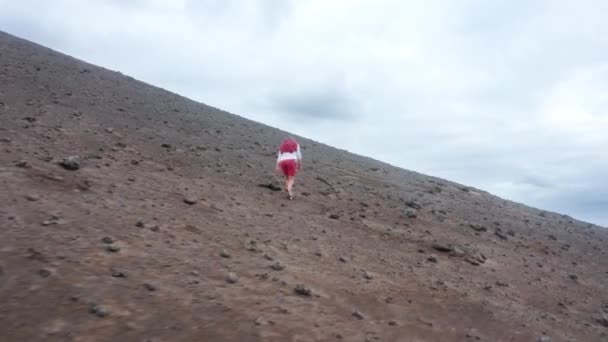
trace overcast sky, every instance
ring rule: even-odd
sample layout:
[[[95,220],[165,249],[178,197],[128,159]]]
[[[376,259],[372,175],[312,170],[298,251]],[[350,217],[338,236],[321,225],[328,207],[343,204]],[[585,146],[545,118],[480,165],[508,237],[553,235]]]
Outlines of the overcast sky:
[[[502,197],[603,225],[608,225],[608,0],[422,0],[418,1],[342,0],[53,0],[0,0],[0,29],[93,63],[113,69],[213,106],[341,148],[372,157],[409,169],[481,188]]]

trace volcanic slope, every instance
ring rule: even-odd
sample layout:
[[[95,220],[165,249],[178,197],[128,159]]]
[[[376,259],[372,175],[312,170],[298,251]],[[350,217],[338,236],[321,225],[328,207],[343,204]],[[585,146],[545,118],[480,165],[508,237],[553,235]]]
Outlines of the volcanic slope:
[[[287,133],[193,101],[118,73],[95,66],[4,33],[0,33],[0,256],[0,341],[540,341],[608,341],[608,232],[600,227],[498,198],[484,191],[395,167],[302,138],[304,166],[297,184],[297,199],[288,202],[285,192],[272,190],[275,149]]]

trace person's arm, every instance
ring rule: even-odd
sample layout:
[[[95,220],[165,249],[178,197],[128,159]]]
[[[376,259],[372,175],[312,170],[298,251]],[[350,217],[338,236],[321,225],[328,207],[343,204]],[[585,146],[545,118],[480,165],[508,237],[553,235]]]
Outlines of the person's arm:
[[[280,149],[277,153],[277,157],[276,166],[275,168],[278,172],[279,168],[279,163],[281,154]]]
[[[302,156],[300,146],[298,143],[297,148],[297,156],[298,164],[298,168],[301,168],[302,162]]]

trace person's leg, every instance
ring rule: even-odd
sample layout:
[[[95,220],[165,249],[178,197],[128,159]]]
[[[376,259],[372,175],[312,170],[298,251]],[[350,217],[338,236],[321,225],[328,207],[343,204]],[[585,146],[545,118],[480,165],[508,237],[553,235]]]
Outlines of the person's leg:
[[[292,197],[293,199],[293,187],[295,180],[295,176],[288,176],[286,179],[286,185],[288,193],[291,199]]]

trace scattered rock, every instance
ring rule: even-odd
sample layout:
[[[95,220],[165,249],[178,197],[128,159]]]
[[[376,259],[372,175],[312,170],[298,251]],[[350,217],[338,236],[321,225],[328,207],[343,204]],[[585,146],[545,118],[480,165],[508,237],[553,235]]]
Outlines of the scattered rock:
[[[172,145],[167,143],[165,143],[161,144],[162,149],[163,148],[170,149],[172,148]]]
[[[297,284],[294,289],[294,292],[299,295],[309,297],[312,295],[312,291],[308,288],[306,287],[302,284]]]
[[[15,165],[16,167],[23,168],[29,168],[30,166],[27,161],[23,160],[18,161]]]
[[[254,323],[256,326],[260,326],[264,324],[265,322],[262,317],[258,317],[254,322]]]
[[[358,311],[354,311],[352,314],[353,317],[357,319],[362,320],[364,319],[364,317],[362,313]]]
[[[38,195],[34,194],[28,194],[30,195],[26,195],[25,197],[28,201],[35,202],[39,200],[41,198]]]
[[[547,236],[549,237],[548,238],[552,240],[557,240],[557,237],[555,235],[551,234]]]
[[[427,261],[434,263],[437,263],[438,262],[438,258],[434,255],[430,255],[427,259]]]
[[[64,169],[72,171],[78,170],[81,166],[80,162],[80,158],[77,156],[69,156],[71,157],[64,158],[60,163],[59,161],[59,165],[63,167]]]
[[[330,216],[329,214],[329,218],[334,220],[338,220],[340,217],[339,215],[335,214],[331,214]]]
[[[413,208],[409,208],[405,210],[405,215],[409,218],[416,218],[418,214],[418,211],[415,209]]]
[[[223,258],[231,258],[231,256],[226,250],[222,250],[220,253],[220,256]]]
[[[145,226],[145,225],[143,221],[139,220],[135,225],[137,226],[135,227],[144,228]]]
[[[106,236],[101,239],[102,242],[106,244],[111,244],[115,241],[110,237]]]
[[[475,231],[479,232],[483,232],[487,231],[487,227],[483,226],[485,225],[477,224],[469,224],[469,228],[473,229]]]
[[[235,273],[231,272],[226,276],[226,281],[231,284],[234,284],[238,282],[238,277]]]
[[[338,260],[341,262],[346,263],[347,261],[347,259],[345,257],[341,256],[340,256]]]
[[[509,284],[504,282],[498,281],[496,283],[497,286],[502,287],[509,287]]]
[[[448,245],[436,243],[432,245],[432,248],[440,252],[449,252],[447,253],[454,251],[454,248],[450,245]]]
[[[578,276],[575,274],[570,274],[569,277],[570,279],[576,281],[578,280]]]
[[[43,278],[48,278],[51,274],[52,273],[48,270],[46,269],[42,269],[40,270],[39,270],[38,274]]]
[[[372,280],[373,278],[373,276],[368,272],[364,270],[363,273],[363,278],[367,279],[368,280]]]
[[[188,196],[189,197],[185,197],[183,201],[185,201],[183,202],[189,205],[193,205],[197,203],[199,201],[196,198]]]
[[[123,271],[113,268],[112,267],[111,272],[112,277],[119,278],[126,278],[127,276],[127,274]]]
[[[602,311],[596,318],[597,323],[605,327],[608,327],[608,311],[605,306]]]
[[[271,265],[271,268],[276,271],[281,271],[285,269],[285,266],[278,261]]]
[[[416,210],[419,210],[423,207],[414,201],[412,200],[408,200],[410,201],[406,201],[405,203],[407,206]]]
[[[153,292],[157,290],[156,286],[152,284],[148,283],[144,283],[142,286],[147,290],[151,292]]]
[[[106,249],[108,252],[115,253],[119,252],[121,249],[120,247],[113,245],[111,245],[106,248]]]
[[[454,249],[450,252],[450,256],[457,257],[464,257],[466,254],[466,252],[459,248],[458,247],[454,247]]]
[[[110,313],[109,309],[101,305],[97,304],[91,304],[90,309],[89,307],[89,312],[97,316],[98,317],[102,318],[106,317],[110,315]]]
[[[465,256],[465,261],[475,266],[478,266],[484,263],[486,263],[485,262],[487,258],[483,254],[479,253],[468,253],[466,257]]]
[[[507,235],[503,234],[501,230],[496,230],[495,233],[495,235],[499,237],[500,239],[504,240],[508,240],[508,239]]]

